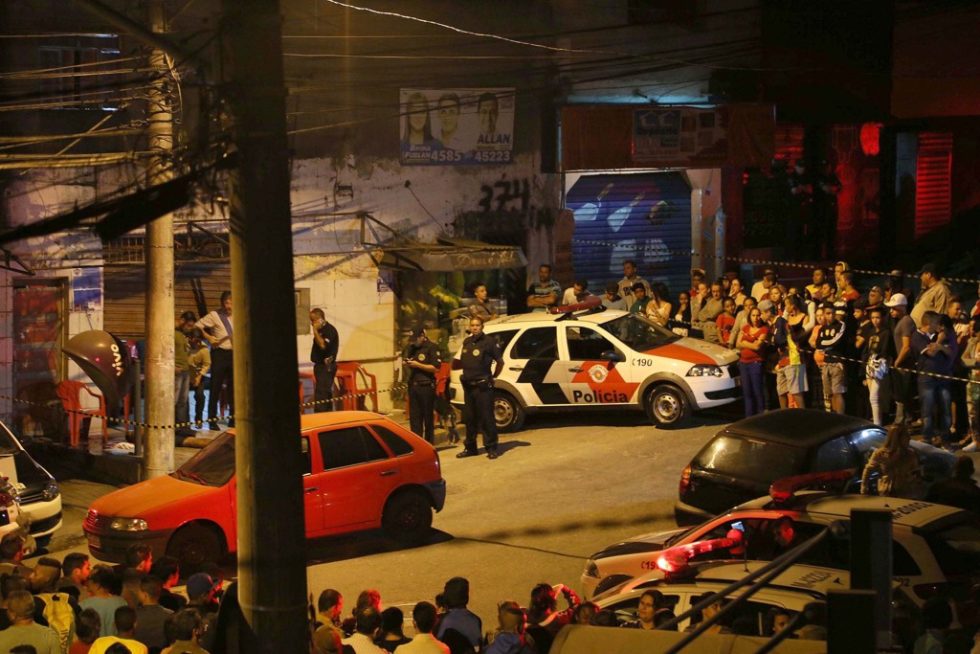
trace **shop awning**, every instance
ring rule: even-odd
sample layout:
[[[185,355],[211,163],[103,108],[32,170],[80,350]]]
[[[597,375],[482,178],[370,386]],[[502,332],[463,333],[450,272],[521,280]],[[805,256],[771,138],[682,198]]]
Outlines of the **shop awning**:
[[[377,248],[382,254],[380,260],[375,257],[379,266],[400,270],[439,272],[503,269],[511,268],[526,267],[527,261],[521,249],[516,246],[498,245],[472,240],[441,238],[434,244],[405,241],[396,243],[387,243]]]

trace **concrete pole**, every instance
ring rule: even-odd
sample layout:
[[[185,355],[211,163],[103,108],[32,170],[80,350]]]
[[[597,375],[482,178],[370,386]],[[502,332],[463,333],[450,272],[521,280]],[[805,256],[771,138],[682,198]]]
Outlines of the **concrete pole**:
[[[171,213],[156,219],[147,225],[145,247],[147,297],[145,319],[147,335],[145,372],[145,422],[156,427],[147,428],[143,463],[144,479],[167,475],[174,467],[174,424],[175,412],[174,387],[174,282],[173,219]],[[150,55],[150,64],[158,77],[150,89],[147,110],[149,149],[159,153],[148,162],[148,183],[154,185],[172,179],[173,119],[171,111],[172,83],[167,57],[163,50],[153,49]],[[148,7],[149,24],[153,33],[164,33],[166,29],[163,0],[150,0]],[[140,438],[140,430],[137,426],[135,438]]]
[[[893,578],[892,511],[883,509],[851,509],[851,589],[873,591],[875,595],[874,622],[877,636],[877,648],[884,649],[891,647],[891,601]]]
[[[297,393],[298,378],[294,298],[289,164],[287,145],[279,0],[223,0],[223,22],[225,38],[225,96],[230,103],[237,160],[229,175],[236,423],[236,455],[239,600],[246,629],[240,640],[246,653],[307,652],[306,569],[299,407]]]

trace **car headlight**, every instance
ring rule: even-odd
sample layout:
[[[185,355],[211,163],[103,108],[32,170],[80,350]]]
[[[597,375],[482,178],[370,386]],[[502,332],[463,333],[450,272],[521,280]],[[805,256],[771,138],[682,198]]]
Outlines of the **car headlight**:
[[[599,578],[599,573],[598,568],[595,562],[590,560],[587,564],[584,571],[584,575],[590,577]]]
[[[145,531],[148,529],[148,525],[145,520],[137,518],[116,518],[111,521],[109,526],[111,530],[133,532]]]
[[[50,501],[58,497],[60,493],[60,489],[58,483],[54,480],[50,480],[46,485],[42,493],[42,497],[44,501]]]
[[[723,376],[723,372],[722,368],[716,365],[708,364],[697,364],[690,369],[687,373],[687,376],[694,377],[703,377],[710,376],[719,378]]]

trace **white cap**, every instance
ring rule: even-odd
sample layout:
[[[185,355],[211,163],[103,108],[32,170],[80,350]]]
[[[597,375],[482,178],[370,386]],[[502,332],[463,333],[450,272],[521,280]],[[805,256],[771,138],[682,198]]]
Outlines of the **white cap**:
[[[884,303],[885,306],[890,308],[900,306],[907,306],[908,302],[906,296],[901,293],[895,293],[887,300]]]

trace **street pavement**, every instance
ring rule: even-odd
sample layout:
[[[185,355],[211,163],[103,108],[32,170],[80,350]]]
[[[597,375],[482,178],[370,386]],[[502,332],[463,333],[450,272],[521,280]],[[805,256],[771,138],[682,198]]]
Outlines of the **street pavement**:
[[[493,627],[498,601],[512,598],[526,605],[532,587],[538,582],[565,583],[580,592],[579,578],[586,558],[594,552],[621,539],[641,533],[674,528],[673,507],[681,470],[708,439],[735,415],[723,412],[698,415],[686,429],[662,430],[648,425],[641,413],[617,412],[528,418],[525,431],[501,435],[501,457],[493,462],[484,456],[456,460],[460,447],[439,447],[448,493],[445,509],[434,517],[434,533],[426,545],[404,548],[375,532],[314,542],[308,548],[308,591],[315,597],[326,587],[338,588],[346,598],[349,611],[361,589],[377,588],[386,606],[401,606],[408,615],[415,601],[432,600],[449,577],[460,575],[471,581],[471,607],[483,618],[485,630]],[[61,558],[69,551],[87,551],[80,527],[89,503],[114,487],[81,480],[66,480],[62,482],[65,521],[49,547],[52,555]],[[194,453],[194,449],[178,448],[178,464]]]
[[[435,516],[433,536],[426,545],[404,549],[376,532],[320,541],[309,545],[308,589],[315,596],[327,586],[341,590],[351,608],[358,593],[367,587],[380,590],[386,606],[398,605],[409,610],[417,600],[432,600],[449,577],[460,575],[471,580],[471,607],[484,618],[486,628],[492,627],[498,601],[510,598],[526,604],[532,586],[539,582],[564,583],[580,591],[578,579],[587,555],[631,534],[674,527],[672,508],[680,472],[694,454],[728,419],[722,414],[698,416],[688,429],[660,430],[648,424],[641,413],[620,413],[528,418],[525,431],[501,435],[501,457],[493,462],[483,456],[459,460],[454,457],[461,447],[440,446],[441,461],[449,492],[444,510]],[[60,559],[69,551],[87,551],[81,527],[89,503],[114,487],[83,480],[63,480],[64,525],[52,540],[49,552]],[[194,451],[180,452],[180,460]]]

